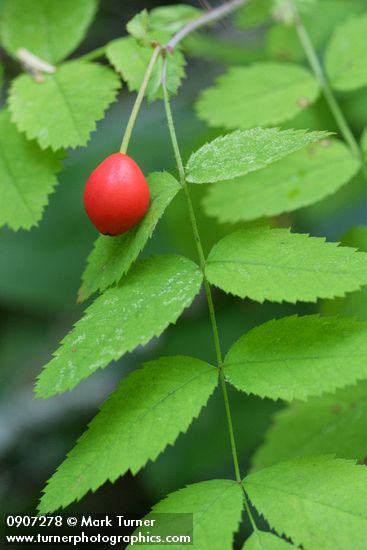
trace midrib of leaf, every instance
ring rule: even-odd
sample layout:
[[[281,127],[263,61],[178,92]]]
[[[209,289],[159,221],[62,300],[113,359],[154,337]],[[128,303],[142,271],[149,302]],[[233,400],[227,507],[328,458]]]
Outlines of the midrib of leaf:
[[[203,176],[197,177],[193,177],[190,172],[199,172],[199,175],[205,169],[213,169],[213,156],[215,156],[215,166],[219,172],[223,173],[223,166],[228,169],[229,162],[234,157],[228,158],[229,153],[227,149],[223,155],[222,147],[228,137],[239,137],[238,141],[232,143],[232,149],[237,153],[241,152],[241,169],[238,173],[233,173],[229,179],[233,179],[261,169],[285,157],[284,151],[280,148],[281,154],[278,148],[265,156],[260,162],[258,158],[265,151],[274,144],[274,139],[279,139],[279,134],[294,132],[298,136],[304,138],[309,137],[309,132],[302,130],[285,130],[279,132],[277,128],[253,128],[246,130],[238,130],[234,131],[229,134],[220,136],[213,141],[207,143],[191,155],[186,166],[188,171],[188,182],[203,183]],[[245,136],[250,141],[251,147],[250,151],[245,153],[243,149],[244,145],[240,143]],[[256,130],[261,130],[269,136],[270,132],[273,136],[271,141],[265,140],[255,133]],[[320,141],[322,133],[324,138],[328,137],[331,133],[323,132],[316,132],[319,136]],[[294,153],[302,148],[299,144],[295,149],[293,145],[291,152]],[[210,182],[224,181],[223,179],[210,179],[205,181]],[[198,167],[195,167],[198,158],[202,157]],[[205,159],[209,150],[210,157]],[[303,143],[303,147],[307,145],[312,143]],[[189,168],[193,163],[194,167]],[[247,162],[247,166],[242,165]]]
[[[13,173],[11,168],[11,164],[8,160],[2,147],[0,147],[0,153],[3,159],[5,168],[8,173],[10,180],[14,183],[14,187],[15,187],[21,200],[25,206],[34,224],[37,220],[37,215],[32,212],[30,204],[27,203],[23,194],[20,189],[16,178]]]
[[[282,91],[286,88],[287,92],[290,89],[294,90],[295,89],[306,81],[306,79],[302,79],[302,81],[298,81],[295,84],[294,81],[285,81],[281,84],[276,86],[272,86],[271,88],[267,87],[267,90],[263,92],[258,91],[250,94],[246,94],[244,97],[247,101],[247,99],[253,100],[271,97],[277,92]],[[289,82],[294,85],[291,88]],[[239,97],[238,99],[242,99],[244,98]],[[220,85],[219,83],[218,87],[219,89]],[[216,89],[216,86],[212,87]]]
[[[68,99],[67,96],[64,91],[60,82],[57,77],[58,77],[57,72],[51,77],[51,78],[55,85],[56,90],[58,91],[60,96],[67,108],[67,112],[69,113],[70,119],[78,136],[81,141],[83,144],[85,140],[80,131],[79,126],[76,120]]]
[[[293,361],[317,360],[318,359],[347,359],[350,357],[358,357],[363,358],[366,356],[363,354],[359,354],[349,353],[346,355],[341,354],[335,356],[331,355],[309,356],[298,357],[300,356],[290,357],[285,357],[257,359],[245,359],[241,362],[235,362],[225,363],[225,367],[240,365],[242,365],[244,362],[250,364],[264,363],[264,362],[268,363],[282,361],[286,362]]]
[[[252,532],[256,535],[258,543],[259,543],[260,547],[264,550],[269,550],[265,547],[267,546],[263,546],[263,542],[260,536],[258,536],[259,531],[256,531]]]
[[[281,175],[281,182],[277,183],[282,193],[282,188],[294,183],[293,181],[294,177],[298,178],[311,177],[319,171],[330,171],[330,164],[334,168],[353,159],[346,157],[341,158],[339,157],[330,159],[325,162],[321,162],[312,166],[312,168],[307,168],[306,173],[304,170],[298,169],[293,172],[286,175]],[[229,222],[242,221],[245,219],[238,213],[234,215],[228,216],[228,212],[219,210],[217,194],[213,190],[213,193],[208,195],[204,200],[208,213],[212,211],[211,215],[224,222],[231,221]],[[269,191],[269,187],[261,182],[261,185],[257,182],[252,184],[252,187],[257,188],[257,192],[261,196],[267,195]],[[274,204],[267,204],[261,213],[264,215],[273,215],[274,211]],[[294,205],[290,204],[281,208],[283,212],[289,212],[294,211]],[[297,209],[302,208],[304,204],[309,204],[309,197],[304,197],[301,204],[297,205]],[[307,189],[302,182],[296,182],[296,184],[301,186],[300,193]],[[325,198],[333,194],[336,190],[331,189],[322,197]],[[241,190],[242,184],[248,183],[244,181],[238,181],[238,186]],[[358,167],[356,165],[354,173],[350,175],[349,180],[354,176]],[[225,182],[215,182],[224,188]],[[229,202],[225,201],[225,206],[228,206]],[[274,190],[273,184],[271,190]],[[340,184],[338,188],[343,187]],[[306,186],[308,190],[309,185]],[[243,197],[241,192],[241,199]],[[275,210],[278,212],[279,208]],[[238,179],[242,178],[237,176]],[[346,181],[343,185],[347,183]]]
[[[249,261],[233,260],[214,260],[208,259],[207,265],[218,263],[221,264],[237,264],[245,266],[248,265],[267,267],[279,269],[284,269],[294,271],[298,271],[311,272],[316,274],[320,273],[335,274],[335,270],[316,269],[301,267],[297,267],[289,266],[285,264],[279,264],[279,265],[271,263]],[[351,273],[347,271],[337,271],[337,275],[346,275],[351,276]],[[352,276],[355,274],[353,272]]]
[[[194,375],[193,377],[186,381],[182,384],[174,389],[157,401],[150,407],[143,412],[140,416],[131,421],[131,426],[132,426],[143,419],[149,414],[155,410],[159,405],[171,397],[179,392],[180,390],[205,374],[212,372],[216,368],[212,366],[211,368],[204,371],[199,374]],[[129,446],[131,442],[132,433],[132,429],[129,429]]]
[[[121,253],[121,249],[117,248],[115,248],[110,256],[108,256],[106,264],[112,261],[114,262],[119,257]],[[128,239],[126,239],[126,242],[130,242],[131,238],[135,237],[136,231],[135,229],[134,234],[129,235]],[[103,271],[105,266],[105,263],[104,266],[98,271]],[[115,284],[110,286],[114,286],[119,283],[117,282]],[[122,273],[121,277],[121,279],[123,275]]]
[[[272,485],[257,482],[253,485],[259,486],[272,491],[283,493],[287,495],[292,497],[296,497],[303,501],[307,502],[308,504],[317,505],[332,509],[345,514],[353,517],[357,516],[366,521],[366,517],[358,513],[351,512],[324,502],[309,498],[301,495],[296,492],[287,491],[278,487],[274,488]]]
[[[317,164],[312,165],[311,168],[307,168],[306,175],[310,175],[317,171],[321,169],[329,170],[329,164],[332,164],[334,168],[336,164],[340,164],[345,163],[346,160],[356,160],[352,157],[345,157],[341,158],[339,157],[328,160],[327,162],[321,162]],[[286,180],[282,175],[282,181],[280,185],[287,184],[295,175],[299,177],[303,177],[304,170],[299,168],[291,174],[288,174]]]
[[[127,424],[129,425],[128,433],[128,441],[127,446],[131,447],[131,439],[133,431],[133,426],[140,421],[145,417],[152,412],[163,402],[168,399],[173,395],[178,393],[182,389],[193,381],[208,373],[213,371],[216,368],[212,366],[205,371],[203,371],[199,374],[197,374],[182,384],[171,391],[152,405],[136,418]],[[72,485],[72,487],[77,487],[80,481],[80,477],[90,470],[90,468],[94,466],[95,462],[93,450],[88,450],[87,452],[83,451],[84,463],[83,473],[78,477]],[[91,457],[91,455],[93,460],[87,461],[87,456]],[[208,508],[211,506],[209,504]]]
[[[98,318],[102,317],[102,321],[104,324],[104,312],[98,311],[92,313],[94,319],[98,319]],[[170,282],[176,282],[176,276],[181,274],[180,273],[173,274],[170,279]],[[144,340],[140,342],[140,345],[143,345],[152,338],[149,336],[144,338]],[[114,329],[106,330],[106,336],[109,336],[114,333]],[[159,314],[153,309],[153,313],[156,317],[157,323],[160,319]],[[124,288],[128,288],[130,286],[134,285],[134,283],[131,282],[124,284]],[[142,318],[142,312],[139,308],[138,313],[138,317]],[[126,352],[130,351],[130,346],[126,347],[125,346]],[[164,289],[160,289],[158,293],[164,293]],[[190,274],[194,272],[194,268],[191,268]],[[186,299],[184,303],[188,303]],[[91,315],[91,313],[87,313],[87,315]],[[58,354],[54,356],[54,358],[58,356]],[[119,285],[115,285],[114,288],[115,288]],[[170,300],[174,300],[172,297]],[[82,320],[85,319],[83,316]],[[98,361],[102,360],[100,358]]]
[[[339,414],[331,418],[328,422],[324,424],[311,434],[312,435],[305,440],[303,442],[300,446],[297,446],[297,450],[301,451],[301,452],[305,450],[308,445],[318,437],[319,437],[322,432],[326,429],[331,428],[329,427],[334,427],[341,423],[343,419],[343,415]],[[360,402],[356,401],[349,404],[359,409],[361,404]]]
[[[193,515],[198,517],[198,521],[194,521],[195,525],[199,525],[202,517],[221,497],[223,497],[224,494],[229,491],[229,490],[232,486],[229,485],[225,490],[218,495],[210,502],[206,508],[199,512],[193,514]]]
[[[134,419],[128,422],[129,430],[129,444],[131,447],[131,440],[132,428],[136,423],[140,421],[157,408],[160,404],[173,395],[177,393],[183,388],[190,383],[203,375],[216,369],[212,366],[211,368],[196,375],[191,378],[173,390],[157,401],[153,404],[140,415]],[[86,463],[83,472],[84,473],[92,466],[94,466],[94,459],[92,462]],[[83,456],[92,455],[94,456],[94,450],[89,450],[86,454],[84,450]]]

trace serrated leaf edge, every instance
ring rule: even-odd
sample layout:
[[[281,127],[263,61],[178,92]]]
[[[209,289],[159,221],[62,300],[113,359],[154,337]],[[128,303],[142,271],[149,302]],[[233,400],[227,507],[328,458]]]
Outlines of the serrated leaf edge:
[[[185,434],[195,420],[198,419],[203,409],[207,406],[210,399],[218,385],[218,375],[217,378],[217,382],[206,401],[201,407],[197,415],[194,415],[186,428],[179,430],[176,436],[172,441],[168,441],[161,451],[153,457],[148,459],[143,466],[137,469],[133,469],[129,468],[124,472],[114,477],[108,477],[104,483],[95,488],[92,488],[84,494],[68,503],[52,510],[48,510],[49,513],[56,510],[65,509],[73,502],[79,502],[87,495],[91,493],[95,493],[97,490],[108,482],[113,483],[119,478],[130,472],[134,475],[147,466],[151,461],[152,463],[169,447],[173,447],[176,441],[180,435]],[[87,425],[87,427],[77,440],[74,446],[66,455],[63,461],[46,483],[46,485],[42,491],[43,495],[46,495],[47,488],[52,478],[59,470],[64,462],[68,459],[70,454],[76,447],[83,436],[88,431],[93,420],[93,418]],[[189,383],[193,380],[208,373],[217,370],[215,366],[208,364],[211,367],[207,371],[203,372],[187,381],[185,384],[181,385],[179,389]],[[37,507],[38,514],[42,514],[46,513],[46,509],[43,509],[41,505],[43,498],[42,496]],[[145,362],[141,368],[135,370],[141,370],[150,362]],[[95,418],[101,411],[103,404],[99,407]],[[137,371],[134,370],[131,374]],[[115,393],[114,391],[111,395]]]
[[[99,370],[106,368],[113,362],[120,360],[126,353],[131,353],[139,347],[143,347],[149,342],[163,334],[169,325],[175,325],[177,321],[181,316],[184,310],[188,308],[191,305],[202,288],[203,276],[198,265],[191,260],[190,261],[195,267],[196,274],[201,276],[201,282],[196,292],[191,299],[186,301],[180,313],[171,321],[167,323],[159,333],[153,332],[151,336],[141,342],[137,345],[130,349],[128,349],[116,359],[112,359],[106,366],[96,368],[94,371],[80,379],[77,383],[73,385],[69,383],[65,386],[63,390],[54,392],[48,391],[46,394],[38,389],[39,383],[45,372],[49,371],[49,366],[53,358],[56,358],[60,349],[64,344],[64,340],[72,330],[74,330],[75,325],[88,314],[88,310],[93,304],[89,305],[83,312],[83,316],[74,323],[70,332],[61,340],[57,349],[52,355],[52,359],[46,364],[36,378],[36,382],[34,390],[36,399],[47,399],[54,396],[63,394],[72,390],[84,380]],[[176,257],[182,258],[183,256],[176,255]],[[156,255],[149,257],[152,258],[158,255]]]

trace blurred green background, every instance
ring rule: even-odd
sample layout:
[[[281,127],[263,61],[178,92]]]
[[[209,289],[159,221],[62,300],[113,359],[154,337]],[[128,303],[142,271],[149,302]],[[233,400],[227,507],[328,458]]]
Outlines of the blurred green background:
[[[96,412],[99,405],[128,371],[140,365],[144,360],[163,354],[187,354],[214,361],[213,345],[204,297],[200,296],[174,327],[169,328],[162,337],[92,376],[71,393],[45,401],[36,401],[33,397],[34,380],[64,335],[81,315],[84,307],[76,304],[76,296],[85,262],[97,235],[84,213],[82,202],[83,187],[89,173],[104,157],[118,149],[134,96],[123,89],[117,103],[113,104],[93,135],[88,147],[70,151],[64,163],[65,168],[41,223],[30,231],[13,232],[3,229],[0,234],[0,300],[1,314],[0,377],[0,503],[1,513],[33,513],[44,484]],[[136,478],[126,475],[113,485],[109,483],[69,509],[84,512],[145,512],[168,492],[195,481],[233,475],[231,457],[221,394],[217,392],[186,434],[179,437],[176,445],[167,449],[154,464],[149,463]],[[245,63],[264,57],[275,59],[303,59],[288,31],[276,25],[269,29],[266,24],[256,30],[237,30],[229,23],[218,25],[208,33],[190,39],[186,45],[188,55],[187,78],[173,106],[178,134],[184,156],[221,131],[208,130],[197,118],[193,106],[199,91],[225,69],[226,64]],[[313,206],[269,222],[337,240],[353,225],[367,223],[367,190],[358,176],[335,195]],[[164,168],[175,173],[174,163],[162,106],[159,101],[141,111],[131,144],[130,153],[146,173]],[[318,305],[261,305],[228,297],[218,291],[215,295],[221,337],[224,350],[247,329],[268,319],[298,312],[313,312]],[[249,466],[251,455],[260,442],[273,414],[282,404],[246,396],[229,387],[243,474]],[[94,49],[123,34],[126,21],[141,9],[171,3],[110,0],[101,0],[97,17],[82,45],[73,57]],[[176,197],[143,254],[176,252],[196,258],[185,205],[181,197]],[[339,96],[340,102],[358,138],[367,122],[367,99],[365,90]],[[324,102],[321,98],[316,104],[286,126],[302,128],[337,130]],[[194,186],[193,191],[206,250],[231,228],[204,217],[200,204],[206,186]],[[334,0],[333,20],[325,16],[310,22],[318,33],[318,46],[322,49],[335,24],[345,16],[345,3]],[[2,53],[8,77],[15,76],[20,68]]]

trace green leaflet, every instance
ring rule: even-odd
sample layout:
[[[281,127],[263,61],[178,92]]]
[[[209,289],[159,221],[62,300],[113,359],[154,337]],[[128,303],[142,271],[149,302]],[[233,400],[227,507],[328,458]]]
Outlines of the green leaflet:
[[[55,175],[61,168],[60,159],[62,155],[56,154],[51,151],[42,151],[36,143],[27,141],[10,121],[9,111],[3,110],[0,114],[0,200],[1,204],[0,219],[0,225],[7,224],[11,229],[18,230],[19,228],[28,229],[38,223],[42,216],[44,208],[48,202],[48,196],[52,193],[57,182]]]
[[[329,43],[326,53],[325,62],[326,70],[333,88],[345,91],[353,90],[367,85],[367,59],[365,39],[367,31],[367,12],[364,15],[349,19],[337,27]]]
[[[351,179],[359,169],[359,163],[351,154],[349,150],[343,143],[336,140],[323,140],[299,151],[261,170],[236,179],[224,182],[218,182],[208,187],[208,193],[203,202],[205,211],[208,215],[216,218],[221,222],[231,222],[248,221],[267,216],[269,217],[310,205],[334,193]]]
[[[101,235],[96,241],[93,250],[87,259],[87,266],[82,277],[83,282],[79,292],[79,300],[83,301],[98,290],[102,291],[113,284],[118,282],[121,278],[130,268],[151,236],[159,220],[169,204],[180,189],[178,182],[169,174],[165,172],[157,172],[151,174],[148,178],[151,200],[148,212],[140,224],[121,236],[112,238]]]
[[[282,539],[271,533],[257,530],[252,533],[252,534],[245,543],[242,550],[291,550],[292,546]]]
[[[84,37],[88,28],[94,17],[98,4],[97,0],[4,0],[0,23],[0,34],[2,44],[9,53],[16,57],[17,48],[25,48],[46,61],[56,63],[68,56],[78,45]]]
[[[183,4],[157,7],[148,12],[146,9],[136,14],[127,24],[127,29],[130,34],[140,42],[150,46],[150,42],[155,40],[163,42],[168,41],[168,39],[188,22],[198,17],[203,12],[195,7]]]
[[[177,5],[160,6],[154,9],[149,12],[149,19],[152,30],[169,32],[171,35],[177,32],[186,24],[190,21],[197,18],[202,14],[202,10],[190,5],[182,4],[175,4]]]
[[[366,10],[366,5],[365,0],[323,0],[314,2],[314,6],[311,5],[311,9],[306,11],[302,17],[304,24],[317,51],[322,52],[325,48],[334,28],[347,19],[353,14],[363,14]],[[275,24],[268,30],[266,38],[266,50],[265,54],[272,59],[283,61],[298,61],[304,59],[305,55],[294,27],[281,24]]]
[[[146,46],[149,45],[149,39],[148,35],[149,25],[149,15],[147,9],[144,9],[136,14],[126,25],[126,29],[130,35],[134,37],[138,41],[147,42]]]
[[[213,62],[231,66],[236,65],[243,65],[246,63],[251,63],[258,60],[261,55],[261,51],[260,47],[256,46],[244,48],[238,48],[238,43],[234,40],[229,41],[222,39],[217,35],[206,33],[194,33],[187,36],[183,42],[185,51],[190,57],[198,58]]]
[[[367,497],[367,470],[365,466],[355,465],[354,461],[350,461],[325,457],[311,457],[284,462],[247,476],[244,481],[244,486],[252,502],[273,528],[280,534],[285,534],[291,538],[296,545],[302,544],[304,548],[330,550],[351,548],[361,550],[365,548],[367,533],[367,513],[365,504]]]
[[[277,228],[257,227],[248,229],[240,229],[226,236],[214,245],[209,254],[206,265],[206,274],[210,282],[226,292],[243,298],[247,297],[260,302],[267,300],[278,302],[284,301],[292,303],[299,301],[314,302],[319,298],[332,298],[360,288],[363,284],[367,284],[367,253],[357,252],[353,248],[339,247],[337,243],[326,243],[323,238],[310,237],[305,234],[290,233],[289,229]]]
[[[18,77],[13,81],[10,91],[9,100],[9,106],[12,116],[12,120],[21,132],[25,132],[28,139],[36,139],[42,148],[50,147],[54,150],[64,147],[73,147],[86,144],[92,131],[96,130],[96,122],[102,118],[107,107],[115,100],[120,84],[117,75],[110,69],[97,64],[80,61],[71,61],[60,66],[55,74],[45,76],[44,82],[37,82],[30,76],[25,74]]]
[[[120,73],[127,84],[130,91],[137,91],[140,87],[146,70],[153,51],[151,47],[141,47],[133,37],[126,37],[112,41],[107,47],[106,54],[108,59],[115,69]],[[176,94],[182,79],[185,75],[184,67],[185,61],[183,56],[179,49],[175,49],[173,53],[167,56],[167,87],[170,94]],[[162,59],[160,55],[157,61],[148,85],[146,94],[149,101],[163,97],[163,93],[161,85],[162,69]]]
[[[235,24],[239,27],[245,29],[257,26],[266,22],[271,18],[271,14],[273,5],[273,0],[250,0],[248,4],[246,4],[241,8],[235,12],[234,17]]]
[[[42,513],[51,512],[82,498],[89,490],[94,491],[108,480],[114,481],[129,470],[135,475],[149,460],[155,460],[168,444],[173,444],[180,433],[186,431],[194,418],[198,416],[202,407],[206,404],[217,384],[217,370],[212,366],[195,358],[179,356],[175,357],[164,357],[146,364],[143,369],[136,370],[120,383],[119,387],[106,402],[60,467],[48,482],[38,510]]]
[[[294,399],[306,400],[309,396],[317,396],[325,392],[332,392],[336,389],[354,383],[359,379],[367,378],[367,324],[350,319],[312,315],[300,317],[293,316],[267,322],[244,334],[231,348],[224,359],[226,378],[239,390],[274,399],[284,399],[290,401]]]
[[[248,67],[232,67],[224,74],[219,77],[213,86],[203,91],[196,105],[198,116],[208,122],[209,126],[216,126],[232,129],[240,128],[245,129],[260,126],[275,125],[293,118],[317,99],[319,92],[319,86],[316,80],[309,71],[300,66],[284,63],[260,62]]]
[[[367,289],[365,287],[358,291],[350,293],[344,297],[333,300],[327,300],[322,303],[322,312],[327,315],[341,315],[347,317],[355,317],[361,320],[367,320]],[[342,237],[341,242],[342,245],[356,248],[364,252],[367,252],[367,226],[356,226],[351,229]]]
[[[121,281],[120,285],[108,290],[94,301],[87,309],[83,318],[77,322],[73,329],[64,339],[54,357],[45,367],[38,380],[36,390],[38,396],[44,398],[64,392],[73,388],[82,380],[98,369],[106,367],[111,361],[116,360],[126,353],[132,351],[139,345],[144,345],[155,336],[159,336],[169,324],[175,323],[184,309],[190,305],[201,286],[202,275],[197,265],[183,256],[155,256],[136,264],[126,277]]]
[[[367,421],[367,381],[362,381],[357,384],[340,390],[334,394],[312,399],[305,403],[295,403],[275,414],[273,424],[268,431],[264,442],[257,450],[253,458],[253,468],[257,470],[291,458],[331,453],[341,458],[357,458],[362,461],[366,454],[365,434]]]
[[[298,150],[327,136],[326,132],[307,132],[303,130],[287,130],[281,131],[277,128],[265,129],[258,128],[245,131],[236,131],[219,137],[208,143],[191,155],[186,167],[187,181],[195,183],[207,183],[231,179],[262,168]]]
[[[179,514],[186,513],[193,514],[193,544],[187,547],[193,550],[231,550],[233,546],[233,535],[237,530],[240,522],[243,505],[243,494],[241,488],[234,480],[211,480],[189,485],[169,495],[152,508],[152,517],[156,514]],[[181,549],[184,545],[178,544],[169,546],[175,550]],[[168,545],[155,545],[158,550],[164,550]],[[142,550],[149,550],[149,545],[139,544]],[[156,531],[150,530],[152,534],[159,531],[159,526]]]

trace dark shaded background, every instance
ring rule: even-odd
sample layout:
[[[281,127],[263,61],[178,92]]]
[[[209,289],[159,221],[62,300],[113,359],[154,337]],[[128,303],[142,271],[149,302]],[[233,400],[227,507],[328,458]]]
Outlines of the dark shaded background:
[[[214,362],[213,345],[204,297],[200,297],[174,327],[170,327],[162,337],[92,376],[71,393],[45,401],[35,401],[32,392],[35,378],[73,322],[80,318],[84,307],[76,305],[76,295],[86,258],[97,235],[81,207],[83,187],[88,174],[105,156],[118,149],[134,96],[124,89],[93,135],[88,147],[70,151],[59,179],[60,183],[39,226],[29,231],[11,232],[4,228],[0,234],[0,302],[1,314],[0,337],[0,513],[34,513],[42,487],[96,412],[99,405],[128,371],[140,365],[144,360],[164,354],[190,354]],[[135,479],[128,474],[113,485],[109,483],[70,508],[70,512],[143,512],[169,492],[192,482],[218,477],[233,477],[233,470],[221,393],[215,393],[197,422],[153,463],[149,463]],[[199,91],[225,69],[225,63],[239,63],[262,56],[264,28],[255,32],[234,30],[230,24],[218,24],[208,36],[222,41],[222,48],[204,50],[201,44],[201,56],[215,58],[213,62],[199,59],[198,46],[189,43],[188,77],[173,105],[180,143],[185,156],[216,134],[196,118],[193,105]],[[366,223],[366,190],[362,182],[357,178],[333,197],[272,222],[336,240],[352,225]],[[141,112],[129,152],[146,172],[164,168],[176,173],[161,103],[155,103]],[[313,312],[318,306],[261,305],[228,297],[218,291],[215,296],[218,312],[220,331],[224,350],[248,328],[271,318],[297,312]],[[281,404],[240,394],[230,387],[230,395],[243,475],[248,467],[251,454],[261,441],[272,414]],[[110,0],[101,0],[100,9],[85,41],[73,57],[98,47],[123,34],[126,21],[139,10],[169,3]],[[190,234],[185,203],[177,196],[143,254],[176,252],[197,258]],[[363,91],[341,95],[340,100],[358,137],[367,122],[367,94]],[[337,130],[322,99],[316,105],[286,126]],[[192,186],[206,250],[231,228],[204,218],[199,203],[206,186]],[[8,75],[15,75],[19,69],[14,63],[4,58]]]

